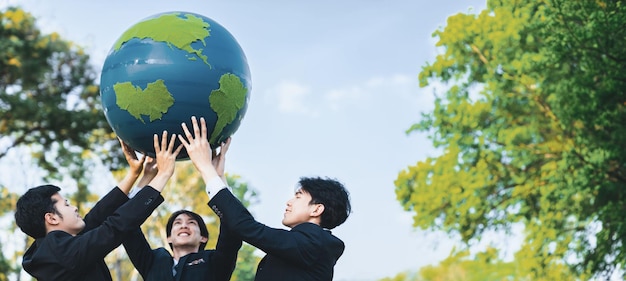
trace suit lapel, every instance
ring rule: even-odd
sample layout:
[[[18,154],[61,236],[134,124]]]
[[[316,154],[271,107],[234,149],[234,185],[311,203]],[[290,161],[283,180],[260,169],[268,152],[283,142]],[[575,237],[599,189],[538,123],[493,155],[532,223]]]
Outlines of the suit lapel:
[[[174,276],[174,280],[176,281],[180,281],[182,274],[183,269],[189,255],[187,255],[181,258],[176,266],[176,275]]]

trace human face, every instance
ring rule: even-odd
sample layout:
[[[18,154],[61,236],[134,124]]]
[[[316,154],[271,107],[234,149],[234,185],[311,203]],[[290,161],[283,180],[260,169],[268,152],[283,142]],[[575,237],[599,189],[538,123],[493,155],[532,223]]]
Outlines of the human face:
[[[57,193],[52,196],[52,200],[56,201],[54,205],[58,213],[46,213],[46,219],[47,225],[50,230],[61,230],[66,232],[74,236],[83,230],[85,226],[85,223],[81,217],[78,212],[78,208],[74,206],[70,205],[68,200],[64,198],[58,193]]]
[[[198,222],[192,217],[184,213],[177,216],[174,220],[172,224],[171,232],[168,238],[168,243],[171,243],[173,248],[178,248],[182,247],[195,249],[197,251],[201,243],[207,242],[207,238],[201,236],[200,228]]]
[[[306,222],[310,222],[315,223],[319,225],[320,219],[321,211],[323,211],[323,204],[310,204],[312,198],[310,194],[301,188],[296,191],[294,197],[287,201],[287,205],[282,222],[285,226],[292,228],[299,224]]]

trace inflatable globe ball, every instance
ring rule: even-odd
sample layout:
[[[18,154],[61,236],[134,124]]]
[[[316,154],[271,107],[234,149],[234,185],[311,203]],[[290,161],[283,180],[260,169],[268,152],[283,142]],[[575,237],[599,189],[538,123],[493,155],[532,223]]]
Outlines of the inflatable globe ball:
[[[113,130],[120,138],[134,149],[149,156],[154,156],[153,135],[158,134],[159,138],[165,129],[170,134],[183,134],[181,125],[184,121],[191,130],[191,116],[204,117],[207,122],[208,138],[212,147],[216,147],[237,131],[246,112],[251,90],[250,72],[244,52],[233,36],[222,26],[210,18],[198,14],[186,12],[168,12],[158,14],[142,20],[125,31],[114,44],[105,60],[101,74],[101,89],[100,96],[106,118]],[[184,148],[179,155],[178,160],[189,158]]]

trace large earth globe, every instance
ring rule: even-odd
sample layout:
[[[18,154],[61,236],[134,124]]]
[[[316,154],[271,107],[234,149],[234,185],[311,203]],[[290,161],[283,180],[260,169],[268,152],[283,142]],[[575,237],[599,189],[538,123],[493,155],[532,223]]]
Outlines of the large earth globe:
[[[241,47],[231,33],[212,19],[195,13],[185,12],[167,12],[151,16],[140,21],[126,30],[113,45],[105,60],[101,74],[100,96],[106,118],[115,133],[133,149],[150,156],[154,156],[153,135],[158,133],[159,139],[164,129],[170,134],[183,134],[181,125],[184,121],[191,130],[191,116],[204,117],[207,122],[208,140],[212,147],[216,147],[237,131],[246,112],[251,90],[251,79],[246,57]],[[188,159],[188,154],[183,149],[177,159]]]

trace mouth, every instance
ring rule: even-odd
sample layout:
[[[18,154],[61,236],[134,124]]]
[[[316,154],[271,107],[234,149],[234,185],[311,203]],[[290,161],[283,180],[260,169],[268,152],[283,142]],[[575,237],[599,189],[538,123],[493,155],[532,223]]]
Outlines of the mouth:
[[[186,232],[182,232],[177,235],[180,237],[187,237],[191,235],[190,233]]]

